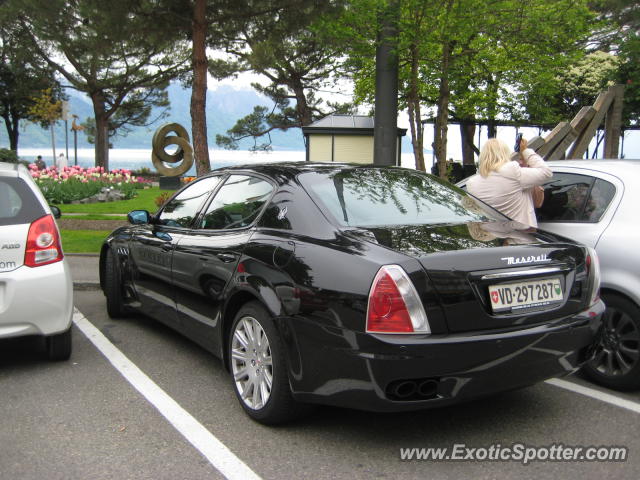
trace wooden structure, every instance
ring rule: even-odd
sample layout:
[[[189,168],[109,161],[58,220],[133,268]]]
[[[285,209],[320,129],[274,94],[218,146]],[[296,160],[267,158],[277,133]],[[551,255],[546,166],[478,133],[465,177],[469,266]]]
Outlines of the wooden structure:
[[[330,115],[302,128],[306,146],[306,161],[315,162],[373,163],[374,155],[374,118],[369,116],[355,115]],[[396,165],[400,165],[401,145],[401,139],[406,133],[406,129],[397,128]]]
[[[583,107],[571,122],[561,122],[548,134],[543,138],[539,136],[533,138],[528,145],[547,160],[569,159],[579,159],[583,157],[590,143],[597,131],[604,121],[604,151],[603,158],[619,158],[619,142],[621,134],[624,85],[614,85],[599,95],[593,106]]]

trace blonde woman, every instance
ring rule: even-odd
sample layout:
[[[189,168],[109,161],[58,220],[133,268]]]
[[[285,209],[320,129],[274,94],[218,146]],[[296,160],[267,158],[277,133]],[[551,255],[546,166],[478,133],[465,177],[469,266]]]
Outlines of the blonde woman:
[[[497,139],[493,138],[487,141],[480,152],[479,163],[479,174],[471,178],[467,184],[467,190],[473,195],[501,212],[513,220],[530,226],[537,227],[537,223],[532,195],[532,190],[534,186],[540,185],[552,177],[552,173],[545,163],[543,159],[532,150],[527,148],[527,141],[523,138],[520,144],[521,160],[526,167],[522,167],[518,161],[511,161],[512,151],[507,144]]]

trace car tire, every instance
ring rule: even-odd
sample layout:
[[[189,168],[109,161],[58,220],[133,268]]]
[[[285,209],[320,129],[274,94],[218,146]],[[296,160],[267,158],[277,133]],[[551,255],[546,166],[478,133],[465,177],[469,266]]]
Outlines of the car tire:
[[[287,422],[299,417],[307,411],[306,405],[300,404],[293,399],[290,389],[284,348],[281,339],[270,315],[259,302],[248,302],[238,311],[232,324],[228,340],[228,354],[231,377],[235,393],[242,407],[251,418],[261,423],[269,425]]]
[[[128,313],[123,301],[122,286],[120,276],[116,263],[115,257],[111,249],[108,249],[105,254],[104,287],[104,292],[106,299],[108,317],[115,318],[122,318]]]
[[[64,361],[69,359],[72,351],[72,331],[70,326],[67,330],[59,334],[56,334],[45,337],[45,342],[47,358],[52,361]]]
[[[632,390],[640,388],[640,308],[628,299],[615,294],[603,294],[603,300],[606,306],[606,310],[603,316],[603,323],[598,338],[593,359],[583,366],[583,372],[596,383],[617,390]]]

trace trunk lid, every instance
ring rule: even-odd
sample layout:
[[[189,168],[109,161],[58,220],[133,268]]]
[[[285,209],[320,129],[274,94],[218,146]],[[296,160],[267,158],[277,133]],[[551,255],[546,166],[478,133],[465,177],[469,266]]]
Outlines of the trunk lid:
[[[27,237],[30,224],[24,224],[20,225],[6,225],[0,226],[0,272],[8,272],[16,269],[23,265],[24,261]]]
[[[588,281],[585,260],[585,249],[564,238],[531,228],[523,230],[521,224],[507,221],[448,225],[430,225],[367,228],[351,232],[359,237],[413,257],[420,262],[438,295],[449,332],[456,332],[519,327],[547,322],[585,310],[588,300]]]

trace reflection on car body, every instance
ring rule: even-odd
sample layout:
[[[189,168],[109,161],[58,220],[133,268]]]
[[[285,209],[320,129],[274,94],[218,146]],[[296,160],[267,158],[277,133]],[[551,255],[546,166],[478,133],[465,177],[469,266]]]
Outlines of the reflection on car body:
[[[571,373],[590,357],[593,338],[600,324],[599,277],[595,252],[556,236],[515,223],[457,189],[423,172],[394,168],[307,163],[262,165],[219,169],[179,190],[154,216],[140,210],[129,215],[132,225],[115,230],[104,242],[100,260],[101,281],[110,315],[121,316],[135,309],[170,325],[224,360],[241,405],[252,418],[265,423],[278,423],[302,414],[306,403],[322,403],[376,411],[398,411],[445,405]],[[532,297],[504,301],[495,309],[492,290],[518,285],[530,291],[550,281],[559,292],[552,298]],[[159,265],[148,260],[159,256],[166,260]]]

